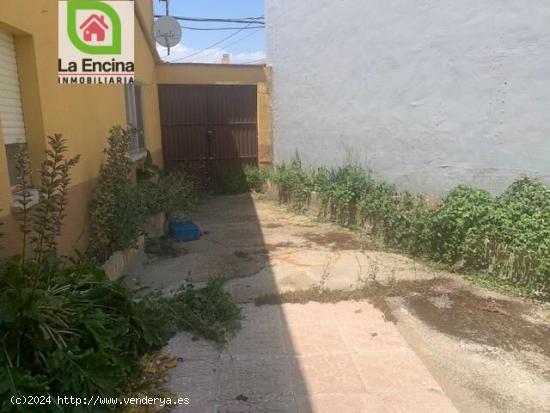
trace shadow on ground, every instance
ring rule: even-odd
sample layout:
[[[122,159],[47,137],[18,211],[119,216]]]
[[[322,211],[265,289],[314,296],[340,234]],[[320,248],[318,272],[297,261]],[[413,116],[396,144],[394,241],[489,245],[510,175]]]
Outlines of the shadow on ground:
[[[211,197],[191,217],[205,233],[199,241],[177,245],[178,255],[171,258],[152,257],[146,265],[135,270],[129,280],[137,287],[150,287],[168,292],[176,289],[190,277],[198,284],[216,276],[228,278],[226,288],[241,306],[244,314],[243,327],[224,350],[204,341],[195,341],[191,335],[183,333],[171,340],[167,349],[181,361],[170,375],[169,386],[177,395],[191,398],[191,405],[180,411],[229,413],[254,412],[313,412],[456,411],[454,404],[462,411],[490,412],[495,411],[540,411],[550,397],[548,377],[548,323],[523,303],[478,290],[451,274],[435,271],[415,261],[397,254],[365,250],[368,244],[358,236],[333,225],[312,223],[311,218],[290,214],[273,203],[245,195]]]
[[[412,271],[408,260],[393,254],[364,252],[358,238],[336,227],[311,225],[309,218],[291,215],[269,203],[256,200],[246,195],[212,197],[191,216],[204,232],[201,240],[178,245],[179,255],[171,258],[153,258],[130,276],[136,287],[147,286],[167,292],[175,290],[189,277],[200,284],[215,276],[228,278],[227,289],[242,307],[244,316],[243,327],[224,350],[204,341],[195,341],[189,334],[181,333],[172,340],[167,349],[182,361],[171,373],[169,385],[176,394],[191,398],[191,405],[180,411],[229,413],[244,412],[357,412],[382,411],[382,405],[389,404],[396,408],[408,405],[444,411],[455,411],[440,387],[382,311],[366,301],[330,303],[279,303],[259,307],[253,302],[259,297],[305,290],[318,287],[351,290],[363,279],[387,279],[391,277],[425,280],[433,276],[428,270]]]

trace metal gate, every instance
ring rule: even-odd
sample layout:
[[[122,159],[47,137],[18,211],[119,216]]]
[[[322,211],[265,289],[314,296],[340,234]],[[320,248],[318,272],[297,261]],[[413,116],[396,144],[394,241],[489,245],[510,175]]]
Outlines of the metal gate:
[[[242,170],[245,165],[258,165],[257,115],[256,86],[181,85],[160,85],[159,90],[163,151],[166,168],[170,171],[187,171],[207,184],[214,183],[221,174]]]

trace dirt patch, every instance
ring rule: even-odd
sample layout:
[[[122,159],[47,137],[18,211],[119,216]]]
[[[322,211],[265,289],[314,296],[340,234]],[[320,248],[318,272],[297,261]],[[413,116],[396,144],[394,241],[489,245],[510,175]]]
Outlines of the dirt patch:
[[[361,239],[355,235],[347,232],[333,231],[329,231],[331,232],[319,233],[307,232],[299,235],[316,244],[329,247],[333,250],[359,250],[367,248],[367,242]]]
[[[261,248],[250,249],[249,251],[248,251],[250,255],[269,255],[269,250],[266,248],[261,247]]]
[[[441,332],[462,339],[466,339],[478,344],[501,348],[506,351],[529,349],[550,357],[550,325],[532,323],[521,317],[527,310],[526,305],[517,302],[478,296],[469,291],[447,288],[450,280],[445,278],[436,278],[431,280],[404,280],[386,284],[374,282],[353,290],[337,290],[323,289],[317,286],[306,290],[267,295],[259,297],[254,301],[256,305],[291,303],[306,303],[310,301],[333,303],[341,301],[367,300],[385,314],[386,321],[397,322],[388,303],[387,298],[398,297],[403,298],[408,308],[422,321]]]
[[[249,257],[249,253],[245,251],[239,250],[235,250],[233,255],[239,258],[245,259]]]
[[[396,318],[391,314],[391,310],[385,299],[387,297],[405,296],[411,293],[420,293],[444,284],[449,280],[442,278],[437,279],[410,281],[409,279],[388,284],[384,284],[377,282],[370,282],[363,287],[351,290],[335,290],[323,288],[316,286],[306,290],[301,290],[272,294],[261,296],[255,299],[256,306],[267,305],[277,305],[285,303],[299,303],[304,304],[312,301],[324,303],[335,303],[343,301],[358,301],[367,299],[372,304],[384,313],[388,321],[397,322]]]
[[[392,310],[387,301],[385,297],[380,296],[369,297],[368,302],[383,313],[385,321],[393,323],[397,323],[397,318],[393,315]]]
[[[477,296],[468,291],[462,290],[454,291],[444,294],[445,300],[441,300],[442,294],[430,289],[422,294],[409,295],[406,299],[407,306],[424,322],[443,333],[462,339],[466,339],[479,344],[501,348],[507,351],[529,348],[550,357],[550,326],[531,323],[521,317],[525,310],[523,305],[513,301],[501,300]],[[446,302],[448,305],[438,305],[439,302]]]
[[[264,228],[278,228],[283,227],[283,224],[275,223],[268,223],[261,226]]]
[[[287,241],[288,242],[283,242],[272,244],[269,243],[265,245],[265,249],[268,251],[274,251],[278,249],[285,248],[287,248],[295,246],[295,244]]]

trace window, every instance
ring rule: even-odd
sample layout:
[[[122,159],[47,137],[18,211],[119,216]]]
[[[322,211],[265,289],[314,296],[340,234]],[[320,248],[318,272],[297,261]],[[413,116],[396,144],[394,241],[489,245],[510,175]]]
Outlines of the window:
[[[14,156],[17,150],[17,145],[26,145],[26,134],[21,99],[14,38],[11,34],[0,31],[0,120],[7,158],[9,182],[12,187],[16,184],[16,178],[14,160]]]
[[[142,85],[134,83],[125,86],[126,106],[127,122],[129,130],[132,136],[132,139],[130,147],[130,154],[135,155],[140,154],[146,151],[144,131],[143,112],[142,89]]]

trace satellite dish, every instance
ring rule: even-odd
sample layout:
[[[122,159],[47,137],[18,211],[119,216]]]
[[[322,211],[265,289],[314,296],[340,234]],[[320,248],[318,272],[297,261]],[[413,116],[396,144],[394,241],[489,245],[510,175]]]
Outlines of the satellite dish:
[[[182,36],[182,31],[181,27],[178,22],[174,17],[168,16],[164,16],[157,19],[154,23],[154,31],[156,42],[160,45],[164,47],[169,48],[176,46],[181,40]]]

